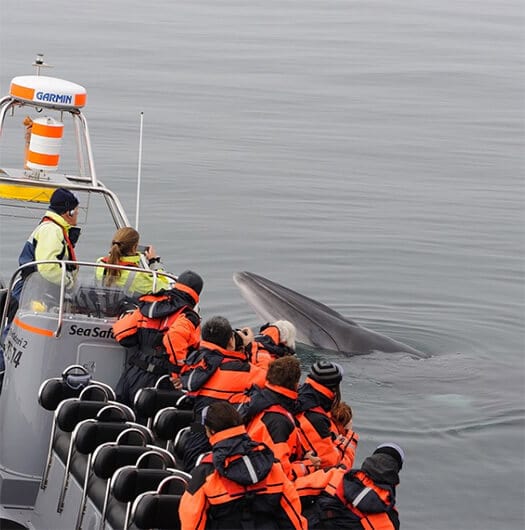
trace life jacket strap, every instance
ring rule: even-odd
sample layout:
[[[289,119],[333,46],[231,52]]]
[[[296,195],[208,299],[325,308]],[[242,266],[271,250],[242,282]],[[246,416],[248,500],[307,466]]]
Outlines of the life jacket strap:
[[[161,366],[147,361],[138,357],[134,357],[129,361],[132,365],[136,366],[142,370],[151,373],[155,375],[164,375],[177,370],[176,366],[167,362],[168,366]],[[173,369],[170,369],[172,365]]]

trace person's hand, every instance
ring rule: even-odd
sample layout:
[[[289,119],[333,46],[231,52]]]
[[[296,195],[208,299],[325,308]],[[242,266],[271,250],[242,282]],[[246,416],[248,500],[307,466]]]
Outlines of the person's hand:
[[[247,327],[245,327],[239,330],[239,334],[241,337],[243,341],[244,346],[248,346],[254,339],[254,334],[251,328]]]
[[[150,247],[149,245],[144,253],[145,257],[149,260],[158,257],[155,249],[151,244]]]
[[[321,459],[312,451],[308,451],[305,455],[305,459],[308,459],[313,465],[316,470],[320,469],[321,465]]]
[[[172,375],[170,378],[170,380],[175,390],[182,390],[182,383],[181,379],[177,376],[176,375]]]

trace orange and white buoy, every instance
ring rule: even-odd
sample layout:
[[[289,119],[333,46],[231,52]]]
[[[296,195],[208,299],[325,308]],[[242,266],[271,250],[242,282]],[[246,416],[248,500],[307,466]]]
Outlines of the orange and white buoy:
[[[31,169],[53,171],[57,169],[60,157],[60,148],[63,132],[64,123],[49,117],[35,119],[32,123],[29,147],[27,151],[26,166]]]

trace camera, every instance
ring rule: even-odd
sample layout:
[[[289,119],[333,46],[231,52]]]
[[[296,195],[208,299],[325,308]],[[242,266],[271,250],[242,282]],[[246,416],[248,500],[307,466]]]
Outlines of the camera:
[[[148,245],[138,245],[137,248],[138,252],[142,253],[143,254],[151,247]]]
[[[234,329],[233,334],[235,341],[234,351],[244,351],[244,342],[242,337],[243,333],[242,330],[238,329]]]

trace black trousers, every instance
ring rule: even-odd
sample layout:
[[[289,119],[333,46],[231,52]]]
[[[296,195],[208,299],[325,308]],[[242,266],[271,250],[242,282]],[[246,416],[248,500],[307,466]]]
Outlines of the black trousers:
[[[152,373],[144,370],[136,366],[132,365],[127,367],[126,371],[121,376],[116,387],[116,396],[118,401],[133,408],[133,403],[136,392],[141,389],[147,387],[153,387],[156,383],[161,375]],[[137,421],[140,423],[147,424],[147,418],[141,418],[137,417]]]

